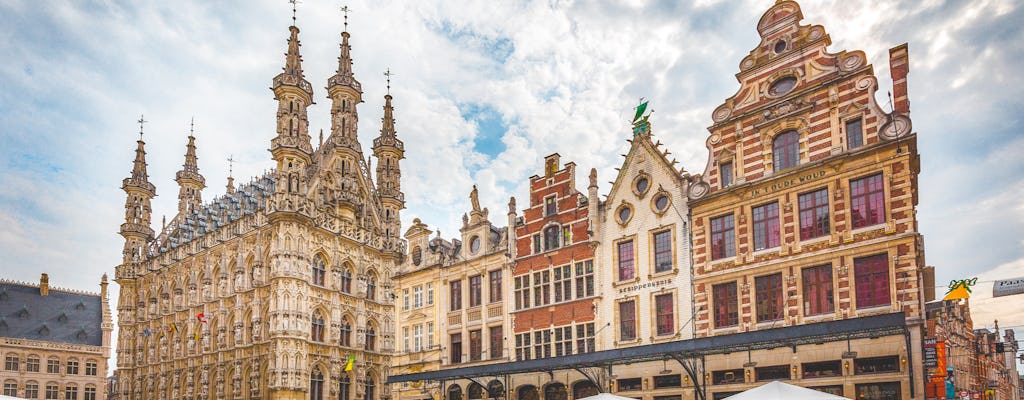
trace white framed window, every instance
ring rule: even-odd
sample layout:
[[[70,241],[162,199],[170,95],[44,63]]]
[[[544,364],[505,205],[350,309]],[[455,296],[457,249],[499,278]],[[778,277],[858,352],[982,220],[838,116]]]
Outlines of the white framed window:
[[[418,308],[423,307],[423,286],[417,286],[413,288],[413,308]]]
[[[426,324],[427,348],[429,349],[433,348],[435,344],[434,329],[434,322],[427,322]]]
[[[429,305],[433,305],[434,303],[434,288],[432,283],[428,283],[426,286],[426,304]]]
[[[413,351],[417,352],[422,351],[423,328],[423,324],[418,324],[413,327]]]

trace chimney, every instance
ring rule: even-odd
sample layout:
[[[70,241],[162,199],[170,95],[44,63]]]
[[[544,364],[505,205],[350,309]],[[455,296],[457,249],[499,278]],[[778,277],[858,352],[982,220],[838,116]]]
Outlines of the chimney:
[[[48,296],[48,292],[49,288],[48,283],[48,276],[45,272],[41,274],[39,289],[40,287],[40,292],[41,296]]]
[[[894,111],[903,115],[909,115],[909,102],[907,88],[907,76],[909,72],[909,65],[908,44],[905,43],[890,49],[890,67],[893,84],[893,101]]]

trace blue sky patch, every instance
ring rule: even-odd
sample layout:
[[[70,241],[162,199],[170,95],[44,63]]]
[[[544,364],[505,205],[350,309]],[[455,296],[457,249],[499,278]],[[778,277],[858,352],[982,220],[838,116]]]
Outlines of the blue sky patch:
[[[502,120],[502,115],[489,105],[476,104],[460,105],[460,112],[463,119],[475,122],[478,127],[477,133],[474,140],[474,151],[485,155],[492,158],[505,151],[506,147],[502,139],[508,130],[508,125]]]

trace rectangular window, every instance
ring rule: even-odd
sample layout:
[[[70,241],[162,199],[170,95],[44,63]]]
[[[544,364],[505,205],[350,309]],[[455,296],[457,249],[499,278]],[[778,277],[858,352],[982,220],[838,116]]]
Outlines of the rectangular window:
[[[566,264],[566,265],[554,268],[554,278],[553,280],[555,303],[572,300],[572,290],[571,286],[572,280],[572,269],[570,264]]]
[[[70,360],[67,362],[66,369],[66,374],[71,375],[76,375],[78,374],[79,364],[77,360]]]
[[[654,272],[657,273],[669,271],[673,270],[673,263],[672,230],[664,230],[666,231],[657,232],[653,234],[654,250]]]
[[[550,304],[551,297],[550,296],[550,277],[549,270],[533,272],[533,280],[534,286],[533,290],[534,296],[534,306],[540,306]]]
[[[88,387],[84,389],[84,400],[96,400],[96,389],[94,388]]]
[[[721,370],[712,372],[712,384],[717,385],[739,383],[743,383],[744,379],[744,369],[732,369],[730,370]]]
[[[760,382],[765,381],[784,380],[788,380],[791,378],[790,371],[790,365],[777,365],[775,366],[768,366],[755,368],[756,381]]]
[[[551,351],[552,333],[550,330],[534,331],[534,358],[551,358]]]
[[[60,361],[56,359],[51,359],[47,360],[47,373],[51,373],[55,374],[60,373]]]
[[[502,326],[489,327],[490,340],[489,347],[489,354],[491,359],[497,359],[504,356],[503,349],[503,330]]]
[[[807,240],[830,234],[828,188],[823,188],[812,192],[802,194],[798,196],[800,231],[800,236],[801,240]]]
[[[894,372],[899,372],[899,356],[885,356],[883,357],[859,358],[854,360],[855,368],[855,375]]]
[[[755,278],[755,290],[757,322],[775,321],[783,319],[783,297],[782,274],[778,273]]]
[[[653,379],[654,389],[670,388],[677,388],[682,386],[681,375],[677,374],[667,375],[654,376]]]
[[[673,296],[670,292],[669,294],[655,295],[656,323],[656,334],[659,336],[675,334],[674,315],[674,305]]]
[[[554,327],[554,338],[555,356],[558,357],[572,355],[573,339],[573,330],[571,326]]]
[[[524,333],[515,335],[516,355],[516,360],[531,360],[531,337],[530,333]]]
[[[462,309],[461,290],[461,280],[455,280],[450,282],[450,311],[456,311]]]
[[[815,390],[822,392],[838,396],[844,396],[843,385],[828,385],[826,386],[811,386],[807,388]]]
[[[530,307],[530,274],[514,277],[514,285],[515,307],[518,310],[525,309]]]
[[[712,400],[723,400],[727,398],[740,393],[741,392],[734,391],[730,391],[728,392],[716,392],[712,394]]]
[[[97,374],[97,363],[93,361],[87,361],[86,364],[85,371],[86,375],[92,376],[96,376]],[[38,363],[37,366],[38,368]]]
[[[47,384],[45,391],[45,398],[48,400],[55,400],[59,398],[59,389],[57,385]]]
[[[824,314],[833,312],[834,308],[832,274],[832,270],[831,265],[823,265],[819,266],[804,268],[802,271],[804,314],[807,316]]]
[[[16,355],[7,355],[5,358],[5,370],[10,371],[19,371],[19,357]]]
[[[736,282],[730,282],[713,286],[713,294],[715,313],[715,328],[731,327],[738,325],[738,305],[737,286]]]
[[[752,208],[752,212],[754,245],[754,250],[759,250],[777,247],[780,245],[779,214],[778,202],[775,202]]]
[[[878,400],[901,399],[901,390],[899,382],[885,382],[883,383],[872,383],[858,384],[855,386],[856,394],[856,399],[861,400]]]
[[[617,382],[618,391],[637,391],[642,390],[642,378],[625,378],[623,379],[618,379]]]
[[[888,254],[883,253],[866,257],[854,258],[854,264],[856,299],[856,308],[860,309],[891,304],[890,298]]]
[[[838,359],[833,361],[828,361],[808,363],[802,364],[802,378],[806,379],[811,378],[818,378],[837,377],[842,375],[841,367],[841,363]]]
[[[575,278],[576,298],[578,299],[586,297],[590,297],[594,295],[594,273],[593,260],[588,260],[575,263]]]
[[[423,324],[413,326],[413,351],[418,352],[422,351],[423,339]]]
[[[413,288],[413,308],[419,308],[423,307],[423,286],[417,286]]]
[[[734,219],[732,214],[710,219],[711,231],[711,259],[714,260],[735,256]]]
[[[545,216],[551,216],[557,214],[557,205],[556,198],[554,195],[545,198]]]
[[[469,332],[470,361],[480,361],[482,356],[482,338],[480,330],[473,330]]]
[[[845,128],[846,126],[847,147],[851,150],[863,146],[862,120],[859,118],[846,121]]]
[[[632,300],[628,301],[619,302],[620,341],[631,341],[636,339],[636,318],[635,301]]]
[[[883,177],[882,173],[872,176],[850,181],[850,197],[852,226],[854,229],[884,223],[885,219],[884,190]]]
[[[408,289],[404,289],[403,292],[403,310],[409,310],[410,308],[410,293]]]
[[[533,254],[537,254],[541,253],[541,238],[540,234],[535,234],[532,236],[533,248]]]
[[[720,163],[720,171],[721,187],[724,188],[731,186],[733,182],[733,162]]]
[[[489,271],[489,302],[493,303],[502,301],[502,270]]]
[[[9,396],[13,397],[17,395],[17,383],[4,383],[3,388],[3,393],[5,396]]]
[[[594,352],[595,350],[595,323],[587,323],[576,325],[576,354]]]
[[[469,307],[475,307],[481,305],[482,301],[482,283],[483,275],[477,275],[469,278]]]
[[[434,326],[434,322],[426,322],[427,348],[431,349],[435,346]]]
[[[33,356],[28,356],[26,363],[26,371],[31,372],[40,372],[40,358]]]
[[[65,387],[65,400],[77,400],[78,390],[77,386],[69,385]]]
[[[546,251],[553,250],[559,248],[560,244],[559,239],[560,231],[558,226],[551,226],[544,229],[543,233],[544,235],[544,250]]]
[[[434,303],[434,287],[432,283],[428,283],[426,286],[426,297],[427,295],[426,304],[429,305],[433,305]]]
[[[618,255],[618,280],[621,281],[631,280],[635,278],[633,240],[628,240],[619,243],[617,246],[618,252],[617,257]]]
[[[572,242],[572,233],[571,226],[562,226],[562,247],[567,246],[571,244]]]
[[[412,348],[411,348],[410,344],[411,338],[410,331],[409,327],[404,327],[402,328],[403,344],[403,350],[406,352],[410,352]]]
[[[34,383],[27,383],[25,386],[25,398],[30,399],[37,399],[39,396],[38,390],[39,390],[38,384]]]
[[[461,333],[450,334],[450,363],[453,364],[461,363],[462,359],[462,337]]]

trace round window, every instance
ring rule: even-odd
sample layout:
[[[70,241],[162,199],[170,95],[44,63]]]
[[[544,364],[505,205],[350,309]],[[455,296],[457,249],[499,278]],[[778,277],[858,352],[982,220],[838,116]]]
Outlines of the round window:
[[[618,217],[620,222],[623,223],[627,222],[630,219],[631,215],[631,208],[627,206],[624,206],[619,209],[618,213]]]
[[[669,196],[662,194],[655,198],[654,203],[655,207],[657,211],[661,212],[666,210],[669,204]]]
[[[779,96],[784,95],[790,92],[796,85],[797,81],[796,77],[792,76],[787,76],[779,79],[772,83],[768,90],[768,94],[772,96]]]
[[[775,53],[780,53],[786,50],[787,46],[787,42],[784,40],[780,40],[775,44],[774,49]]]
[[[480,249],[480,237],[478,236],[474,236],[470,241],[470,249],[471,253],[477,253]]]
[[[418,266],[421,264],[422,260],[422,250],[419,246],[415,246],[412,252],[412,261],[414,265]]]
[[[636,182],[636,191],[642,194],[646,192],[649,186],[649,182],[648,178],[644,177],[640,177]]]

